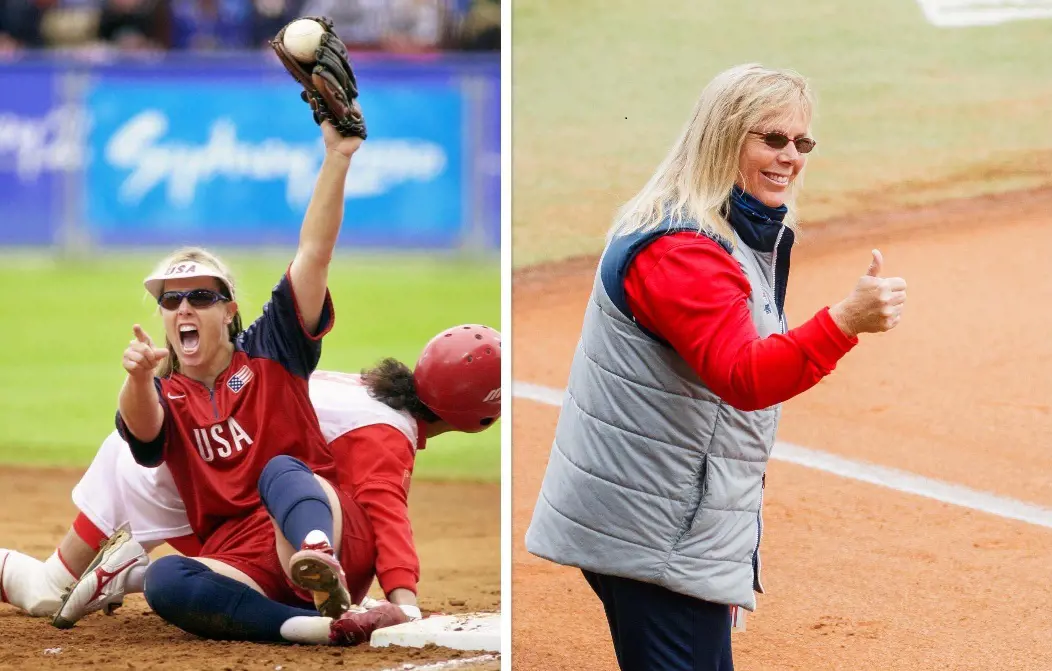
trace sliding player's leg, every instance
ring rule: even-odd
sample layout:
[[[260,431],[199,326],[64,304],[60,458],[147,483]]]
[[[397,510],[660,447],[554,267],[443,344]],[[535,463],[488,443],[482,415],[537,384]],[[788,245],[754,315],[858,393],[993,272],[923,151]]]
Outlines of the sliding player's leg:
[[[72,498],[80,513],[59,552],[70,575],[63,589],[76,581],[76,587],[65,594],[60,590],[57,595],[60,601],[45,614],[53,615],[53,624],[63,628],[69,627],[87,614],[100,610],[109,613],[122,604],[125,594],[142,591],[144,574],[149,552],[166,541],[182,553],[193,553],[201,547],[191,532],[184,504],[167,467],[145,468],[136,463],[126,442],[114,431],[104,440],[88,468],[73,490]],[[117,538],[120,528],[131,534],[131,539]]]
[[[146,572],[146,601],[161,618],[187,632],[209,639],[322,644],[356,645],[367,641],[374,629],[407,621],[398,607],[366,611],[356,609],[345,613],[337,619],[319,615],[308,603],[296,597],[287,582],[283,567],[274,550],[274,535],[269,515],[262,513],[223,530],[220,538],[206,543],[201,558],[163,557],[155,561]],[[214,546],[220,546],[215,554],[209,554]]]
[[[88,567],[107,537],[81,513],[75,520],[54,552],[44,561],[13,550],[0,549],[0,601],[13,605],[32,616],[41,617],[53,615],[60,605],[64,593]]]

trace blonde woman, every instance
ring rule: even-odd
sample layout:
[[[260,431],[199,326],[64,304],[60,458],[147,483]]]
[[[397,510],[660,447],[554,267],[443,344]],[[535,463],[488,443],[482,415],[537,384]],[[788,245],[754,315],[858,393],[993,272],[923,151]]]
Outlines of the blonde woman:
[[[272,43],[283,63],[305,88],[303,94],[321,128],[325,154],[302,226],[297,251],[258,319],[242,333],[234,281],[219,259],[201,250],[183,250],[166,259],[144,284],[157,300],[164,323],[166,348],[157,347],[138,325],[122,360],[127,376],[120,393],[116,427],[140,466],[166,465],[183,500],[192,531],[202,544],[198,558],[164,557],[145,569],[145,599],[160,617],[190,633],[209,638],[357,645],[376,627],[407,621],[406,613],[391,603],[365,613],[348,610],[363,598],[373,577],[375,549],[365,512],[336,487],[336,467],[309,397],[308,380],[320,360],[322,338],[333,326],[334,310],[327,288],[328,270],[343,218],[344,188],[352,158],[366,137],[364,121],[356,100],[358,92],[343,43],[331,32],[331,22],[319,21],[323,32],[310,76],[282,49],[284,28]],[[73,619],[55,618],[55,626],[72,626]]]
[[[783,310],[797,218],[794,199],[814,140],[809,135],[814,98],[805,79],[795,73],[746,64],[721,73],[702,90],[689,123],[649,182],[619,211],[600,262],[542,488],[526,538],[528,551],[557,563],[580,568],[604,606],[620,668],[627,670],[731,670],[731,605],[754,610],[760,585],[761,507],[766,467],[775,439],[781,403],[817,384],[857,342],[859,333],[887,331],[900,322],[907,287],[901,278],[880,278],[882,256],[874,250],[872,263],[848,296],[790,331]]]

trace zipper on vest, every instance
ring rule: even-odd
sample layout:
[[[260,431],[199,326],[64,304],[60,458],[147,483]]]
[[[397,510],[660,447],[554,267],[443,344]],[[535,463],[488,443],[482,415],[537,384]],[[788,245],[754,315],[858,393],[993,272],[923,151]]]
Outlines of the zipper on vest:
[[[779,230],[776,239],[773,251],[770,278],[770,284],[772,289],[777,295],[777,280],[776,276],[777,260],[779,246],[786,227],[782,225]]]
[[[775,242],[772,258],[770,277],[770,284],[776,311],[780,322],[780,329],[784,334],[785,330],[784,323],[784,314],[783,310],[778,304],[777,264],[780,243],[786,229],[784,223],[779,229]]]
[[[754,577],[755,586],[760,593],[763,593],[762,583],[760,578],[761,562],[759,553],[762,534],[762,514],[763,498],[765,486],[766,473],[763,473],[761,481],[761,490],[759,506],[757,516],[758,527],[757,528],[757,536],[753,559]]]
[[[771,285],[774,296],[775,305],[780,321],[781,331],[784,335],[788,328],[784,312],[784,305],[788,279],[788,267],[786,268],[785,283],[779,288],[779,268],[778,264],[779,256],[779,249],[787,228],[783,223],[778,232],[772,256],[771,271]],[[790,242],[790,248],[793,242]],[[788,265],[788,257],[786,259]]]

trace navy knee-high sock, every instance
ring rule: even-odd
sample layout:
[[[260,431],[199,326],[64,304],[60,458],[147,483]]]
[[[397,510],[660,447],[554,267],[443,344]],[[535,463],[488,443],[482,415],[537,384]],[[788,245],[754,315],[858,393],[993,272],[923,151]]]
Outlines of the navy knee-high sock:
[[[159,558],[148,567],[145,580],[145,598],[152,609],[166,621],[189,633],[205,638],[223,640],[283,642],[288,640],[281,635],[282,625],[291,618],[300,616],[317,617],[317,611],[292,607],[271,600],[244,584],[215,572],[200,562],[189,558],[171,555]]]
[[[313,530],[322,530],[334,545],[333,532],[333,513],[326,493],[309,468],[302,461],[286,455],[281,455],[270,460],[261,474],[258,484],[259,493],[268,512],[277,522],[286,538],[295,549],[300,548],[307,534]]]

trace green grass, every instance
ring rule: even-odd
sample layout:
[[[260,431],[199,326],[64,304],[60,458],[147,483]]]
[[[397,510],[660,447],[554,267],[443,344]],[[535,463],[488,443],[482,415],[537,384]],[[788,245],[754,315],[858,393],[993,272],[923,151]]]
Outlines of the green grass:
[[[678,134],[703,86],[720,70],[746,61],[793,68],[810,78],[819,99],[813,129],[820,145],[810,160],[801,206],[805,221],[1011,189],[1052,184],[1052,140],[1048,120],[1052,102],[1052,20],[1014,22],[990,27],[939,29],[927,23],[915,1],[847,2],[832,0],[739,1],[683,0],[653,4],[624,0],[578,0],[571,2],[516,0],[513,12],[513,164],[513,256],[516,267],[598,251],[614,210],[643,185]]]
[[[141,281],[161,255],[138,253],[126,255],[111,254],[88,262],[5,255],[0,273],[0,372],[0,404],[3,427],[0,433],[0,463],[77,466],[88,464],[102,440],[112,429],[117,396],[124,374],[120,361],[134,323],[141,323],[157,340],[164,334],[155,305],[146,297]],[[356,372],[386,356],[395,356],[411,365],[428,339],[440,330],[460,322],[484,323],[500,328],[500,275],[497,261],[425,257],[336,257],[329,280],[337,315],[336,326],[324,343],[321,369]],[[500,427],[477,434],[446,434],[436,438],[418,458],[418,478],[499,481],[500,468]],[[290,253],[254,255],[224,254],[238,278],[241,309],[247,321],[253,320],[289,261]]]

